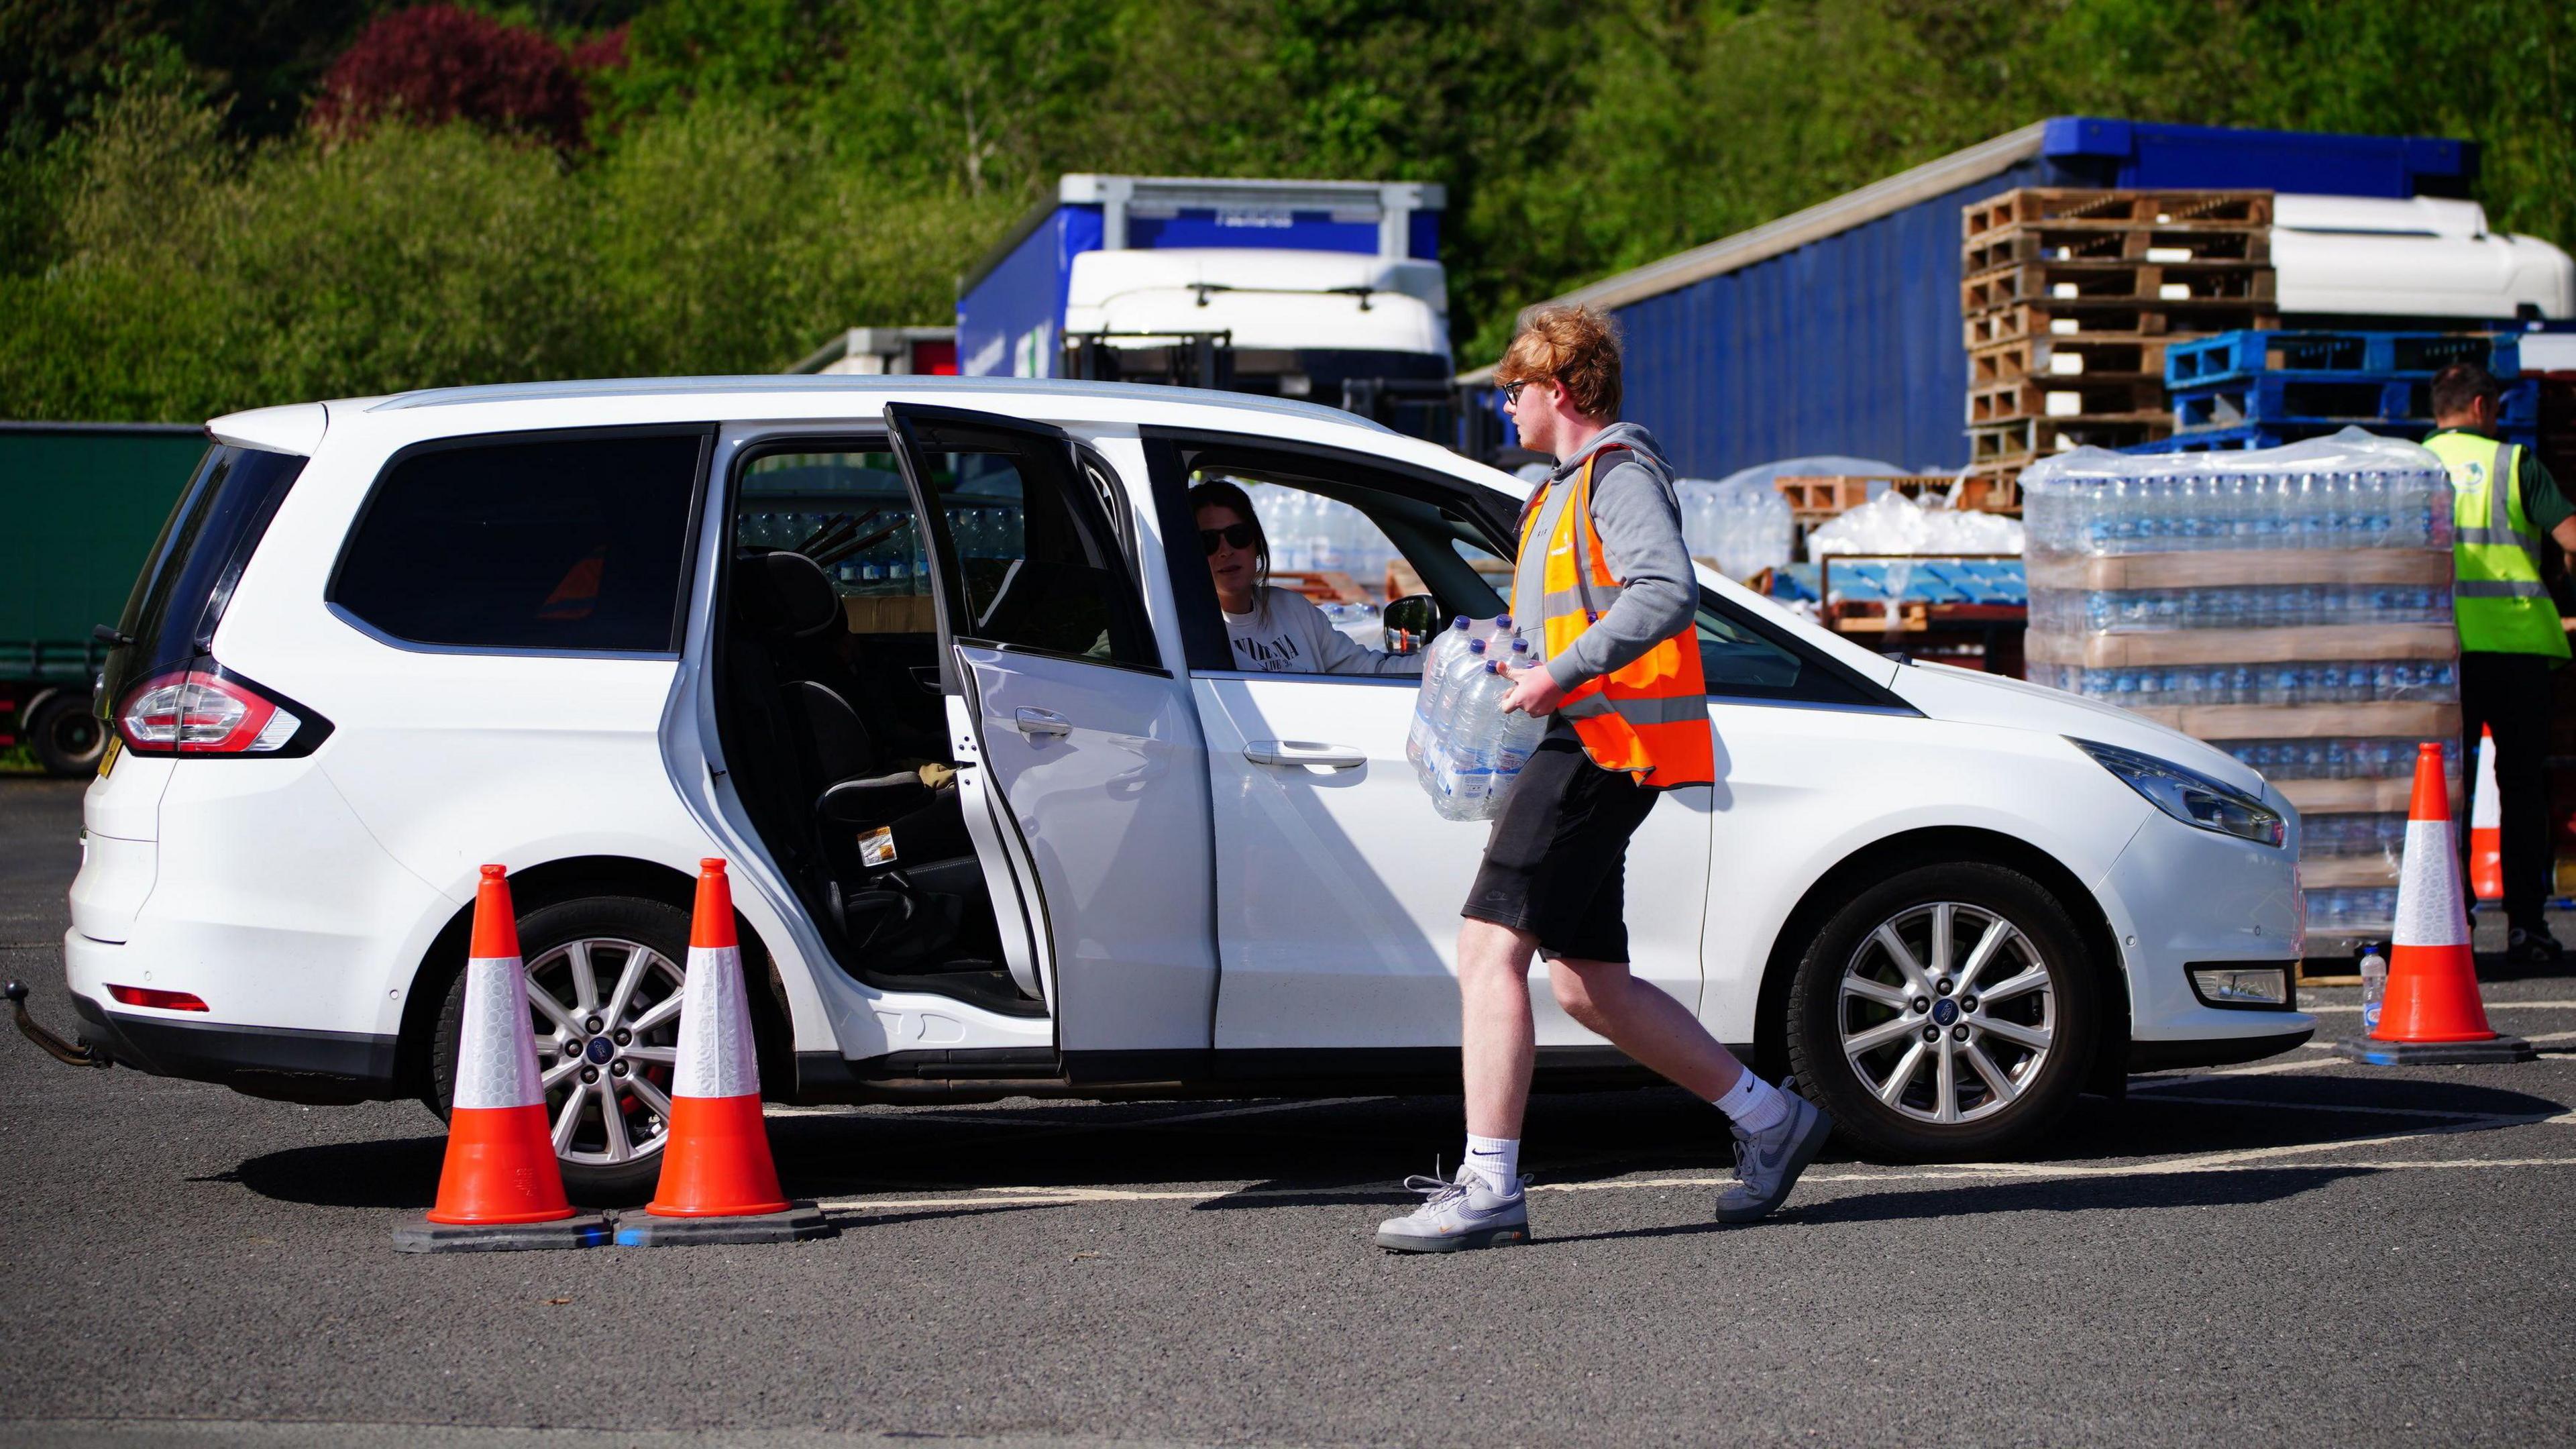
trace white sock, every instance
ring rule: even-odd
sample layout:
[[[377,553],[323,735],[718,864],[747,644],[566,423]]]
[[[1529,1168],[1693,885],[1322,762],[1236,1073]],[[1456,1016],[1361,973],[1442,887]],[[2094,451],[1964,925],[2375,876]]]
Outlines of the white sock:
[[[1466,1139],[1465,1165],[1483,1179],[1490,1191],[1501,1196],[1511,1196],[1518,1192],[1518,1160],[1520,1145],[1519,1139],[1488,1138],[1469,1134]]]
[[[1735,1085],[1715,1100],[1714,1104],[1746,1132],[1761,1132],[1776,1126],[1787,1118],[1789,1111],[1787,1096],[1746,1068],[1740,1075]]]

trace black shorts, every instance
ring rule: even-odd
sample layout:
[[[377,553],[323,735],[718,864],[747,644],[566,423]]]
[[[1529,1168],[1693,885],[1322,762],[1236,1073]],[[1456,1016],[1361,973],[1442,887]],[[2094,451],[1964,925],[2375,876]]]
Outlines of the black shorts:
[[[1595,766],[1570,732],[1550,731],[1507,792],[1462,915],[1535,935],[1542,956],[1625,963],[1629,958],[1622,895],[1627,844],[1661,792],[1636,783],[1632,775]]]

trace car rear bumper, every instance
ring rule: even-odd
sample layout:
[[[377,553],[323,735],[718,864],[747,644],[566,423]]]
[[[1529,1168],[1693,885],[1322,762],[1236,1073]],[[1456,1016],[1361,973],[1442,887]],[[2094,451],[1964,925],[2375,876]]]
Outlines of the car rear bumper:
[[[178,1012],[113,1010],[81,989],[85,980],[98,980],[123,947],[86,938],[75,931],[66,934],[65,949],[80,1042],[105,1052],[117,1063],[151,1074],[219,1083],[253,1096],[317,1104],[339,1104],[398,1096],[396,1037],[391,1035],[247,1025],[197,1019]]]

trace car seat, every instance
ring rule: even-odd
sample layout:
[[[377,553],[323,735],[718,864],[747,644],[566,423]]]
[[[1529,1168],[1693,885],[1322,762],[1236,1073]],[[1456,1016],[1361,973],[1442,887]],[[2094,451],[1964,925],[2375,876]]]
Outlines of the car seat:
[[[986,887],[965,826],[953,770],[943,764],[897,758],[885,752],[850,699],[816,674],[848,627],[839,594],[819,564],[792,550],[749,553],[737,562],[736,612],[760,637],[771,664],[784,732],[792,744],[801,777],[813,791],[806,812],[825,869],[827,910],[852,943],[868,951],[871,967],[888,970],[936,959],[955,940],[968,900],[981,898]]]

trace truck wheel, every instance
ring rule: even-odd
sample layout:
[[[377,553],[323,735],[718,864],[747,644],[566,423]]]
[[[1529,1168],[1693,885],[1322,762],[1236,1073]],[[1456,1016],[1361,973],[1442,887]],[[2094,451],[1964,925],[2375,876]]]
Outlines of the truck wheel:
[[[1787,1045],[1799,1088],[1833,1114],[1839,1132],[1872,1156],[1903,1162],[1992,1157],[2027,1142],[2069,1109],[2090,1069],[2100,1030],[2099,974],[2065,908],[2035,880],[2003,866],[1961,861],[1910,869],[1867,888],[1829,919],[1796,968],[1786,1020]]]
[[[540,1074],[566,1192],[574,1202],[592,1206],[629,1206],[645,1201],[656,1186],[666,1136],[690,927],[689,915],[673,906],[634,897],[592,897],[539,908],[518,923]],[[452,1104],[463,1006],[464,973],[459,972],[442,1002],[431,1047],[433,1104],[443,1117]]]
[[[107,742],[107,727],[90,708],[88,699],[78,692],[66,690],[45,695],[27,712],[25,735],[36,761],[51,776],[70,778],[95,774]]]

